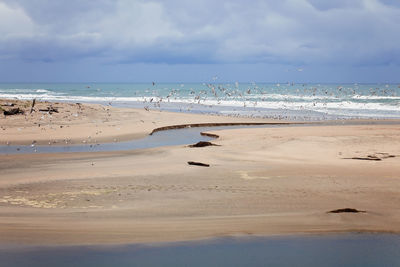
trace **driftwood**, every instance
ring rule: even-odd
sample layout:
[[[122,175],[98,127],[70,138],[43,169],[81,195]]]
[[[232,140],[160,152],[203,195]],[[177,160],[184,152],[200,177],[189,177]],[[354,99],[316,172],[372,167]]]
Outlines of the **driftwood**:
[[[213,138],[219,138],[219,135],[205,132],[204,132],[199,133],[203,136],[207,136]]]
[[[58,109],[52,107],[52,106],[48,106],[50,107],[47,107],[47,109],[39,109],[40,112],[48,112],[50,114],[54,113],[58,113]]]
[[[379,161],[384,160],[382,159],[393,158],[395,157],[395,155],[391,155],[387,153],[374,153],[376,154],[368,155],[365,157],[360,157],[344,158],[347,159],[362,160]]]
[[[341,208],[343,209],[338,209],[327,212],[329,213],[364,213],[367,211],[363,211],[352,208]]]
[[[210,165],[208,164],[203,163],[199,162],[189,161],[187,163],[190,165],[192,165],[206,167],[210,167]]]
[[[376,153],[373,155],[372,156],[382,158],[380,159],[393,158],[397,156],[393,155],[392,155],[388,153]],[[368,155],[370,156],[372,155]]]
[[[8,110],[4,110],[3,113],[5,116],[14,115],[20,114],[24,114],[24,111],[22,110],[18,107],[17,108],[13,108]]]
[[[365,157],[353,157],[349,159],[360,160],[364,160],[377,161],[381,161],[382,159],[377,157],[369,156]]]
[[[33,99],[30,111],[31,114],[33,112],[36,101],[36,99]]]
[[[253,126],[260,125],[286,125],[303,124],[301,123],[282,123],[278,122],[270,123],[245,122],[243,123],[201,123],[189,124],[173,125],[161,127],[153,129],[153,131],[149,134],[151,135],[156,132],[161,131],[175,129],[189,128],[196,127],[205,127],[226,126],[250,126],[255,125]]]
[[[210,142],[206,141],[199,141],[198,143],[191,145],[188,146],[191,147],[200,147],[215,146],[219,146],[221,145],[214,144]]]

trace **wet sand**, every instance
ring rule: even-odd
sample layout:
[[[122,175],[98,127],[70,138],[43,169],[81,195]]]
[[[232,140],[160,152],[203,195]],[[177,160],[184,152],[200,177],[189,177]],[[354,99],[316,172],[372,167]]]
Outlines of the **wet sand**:
[[[213,132],[221,137],[212,142],[219,145],[200,148],[178,146],[118,152],[0,155],[0,235],[3,242],[22,244],[93,244],[150,242],[188,240],[222,236],[341,232],[352,231],[385,232],[400,232],[400,124],[387,125],[357,125],[236,129]],[[110,108],[106,113],[82,111],[82,116],[91,119],[61,122],[78,130],[66,138],[79,142],[88,135],[83,129],[93,130],[92,117],[111,113],[109,121],[99,122],[98,127],[118,127],[124,130],[122,134],[114,129],[96,141],[147,134],[154,128],[175,124],[242,121],[248,119]],[[12,142],[30,143],[32,138],[46,142],[59,134],[65,128],[53,127],[62,123],[54,118],[51,130],[34,130],[33,121],[12,124],[7,117],[0,120],[2,126],[1,142],[14,138]],[[357,213],[327,213],[338,208],[352,208],[367,212]],[[189,166],[187,161],[207,163],[211,167]],[[95,105],[83,105],[86,110],[107,108]],[[12,133],[25,132],[16,137]]]

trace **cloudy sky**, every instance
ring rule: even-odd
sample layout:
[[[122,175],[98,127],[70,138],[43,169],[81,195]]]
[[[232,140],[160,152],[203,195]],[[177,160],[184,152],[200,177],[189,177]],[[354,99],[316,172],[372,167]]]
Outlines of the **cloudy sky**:
[[[249,81],[339,82],[400,82],[400,0],[263,0],[101,0],[0,0],[0,82],[137,82],[160,81],[171,82],[208,81],[217,75],[221,81]]]

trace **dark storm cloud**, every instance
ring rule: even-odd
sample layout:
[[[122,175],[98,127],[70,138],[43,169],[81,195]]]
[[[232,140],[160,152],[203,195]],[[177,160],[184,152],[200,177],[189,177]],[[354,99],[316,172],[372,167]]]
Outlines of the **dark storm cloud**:
[[[278,63],[298,65],[307,64],[399,64],[400,18],[400,5],[395,0],[340,0],[336,1],[296,0],[277,1],[267,0],[245,1],[241,0],[223,1],[200,0],[196,1],[188,1],[100,0],[96,1],[72,0],[67,1],[45,0],[0,0],[0,58],[12,58],[31,61],[65,61],[86,58],[95,58],[106,63],[130,63],[141,62],[174,64],[182,63]]]

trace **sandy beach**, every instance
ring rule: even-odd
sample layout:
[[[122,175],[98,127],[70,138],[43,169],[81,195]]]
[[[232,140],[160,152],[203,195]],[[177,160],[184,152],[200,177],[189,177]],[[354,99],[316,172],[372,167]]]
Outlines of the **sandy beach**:
[[[347,125],[324,125],[269,128],[247,128],[210,132],[220,137],[211,142],[218,145],[198,148],[175,146],[129,151],[77,153],[0,155],[0,241],[21,244],[107,244],[188,240],[223,236],[319,233],[357,231],[400,233],[400,121],[380,125],[376,120],[373,124]],[[126,109],[90,104],[36,102],[34,113],[30,113],[30,101],[1,100],[0,103],[13,103],[26,113],[0,117],[0,145],[13,144],[70,144],[116,142],[145,136],[155,128],[181,124],[213,123],[266,122],[270,120]],[[328,213],[341,208],[352,208],[363,212],[355,213]],[[211,167],[189,166],[187,161],[207,163]],[[59,112],[38,111],[51,107]]]
[[[34,107],[37,112],[30,112],[32,101],[8,100],[0,100],[0,105],[15,105],[13,106],[0,106],[4,110],[9,110],[15,108],[19,108],[24,111],[24,114],[9,116],[4,116],[2,111],[0,112],[1,119],[0,128],[1,132],[0,139],[0,145],[29,145],[33,143],[40,145],[56,145],[113,142],[124,141],[143,137],[147,135],[157,128],[174,125],[197,123],[228,123],[251,122],[271,122],[271,120],[248,118],[227,117],[219,116],[182,113],[172,113],[139,109],[117,108],[95,104],[67,103],[36,102]],[[50,107],[55,109],[58,112],[46,112]]]

